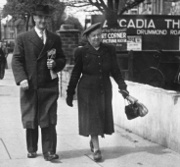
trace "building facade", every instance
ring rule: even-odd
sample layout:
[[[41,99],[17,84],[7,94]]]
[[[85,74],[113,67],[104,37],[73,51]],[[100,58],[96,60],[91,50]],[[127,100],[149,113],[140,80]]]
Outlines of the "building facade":
[[[176,15],[180,14],[180,0],[146,0],[138,6],[128,11],[127,14],[143,14],[148,15],[146,14],[155,15]]]

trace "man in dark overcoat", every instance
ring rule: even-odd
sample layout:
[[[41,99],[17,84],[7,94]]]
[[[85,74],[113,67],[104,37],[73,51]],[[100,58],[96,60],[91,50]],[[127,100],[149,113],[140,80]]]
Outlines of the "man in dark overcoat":
[[[33,17],[35,22],[35,26],[31,31],[27,32],[21,34],[17,37],[13,55],[12,64],[13,73],[15,78],[16,84],[20,86],[20,99],[22,116],[22,120],[23,126],[26,130],[26,134],[27,150],[28,151],[27,158],[34,158],[37,156],[38,142],[38,125],[41,129],[42,143],[42,149],[45,160],[51,160],[60,158],[56,153],[57,135],[56,136],[57,113],[57,100],[59,96],[59,90],[58,81],[59,79],[57,73],[63,69],[65,65],[66,61],[63,51],[61,47],[61,41],[59,36],[47,30],[47,23],[51,14],[49,6],[37,5],[35,12]]]

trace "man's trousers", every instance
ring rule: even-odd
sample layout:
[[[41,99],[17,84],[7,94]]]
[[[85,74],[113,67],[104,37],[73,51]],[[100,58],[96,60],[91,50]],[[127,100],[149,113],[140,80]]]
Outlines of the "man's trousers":
[[[48,153],[55,154],[56,152],[57,141],[56,126],[51,124],[50,126],[45,128],[41,128],[42,148],[43,155],[46,155]],[[27,148],[28,152],[32,153],[33,152],[37,152],[38,148],[38,127],[35,129],[27,129],[26,132],[26,136]]]

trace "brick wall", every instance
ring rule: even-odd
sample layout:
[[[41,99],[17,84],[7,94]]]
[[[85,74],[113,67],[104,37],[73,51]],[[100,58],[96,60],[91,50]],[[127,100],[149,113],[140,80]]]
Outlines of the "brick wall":
[[[73,25],[65,24],[60,27],[60,28],[57,32],[57,33],[61,38],[62,44],[62,48],[67,59],[67,62],[65,67],[62,72],[59,73],[60,83],[59,81],[60,91],[60,96],[62,97],[66,97],[66,94],[67,86],[69,82],[70,77],[73,66],[73,55],[74,51],[77,47],[79,42],[80,33],[79,30],[75,29],[74,29]],[[76,99],[76,94],[74,98]]]
[[[63,24],[57,32],[57,33],[61,38],[62,44],[62,48],[67,59],[67,64],[72,64],[73,62],[73,56],[74,50],[78,45],[79,41],[79,37],[80,33],[79,30],[75,29],[74,29],[73,25],[65,24]]]

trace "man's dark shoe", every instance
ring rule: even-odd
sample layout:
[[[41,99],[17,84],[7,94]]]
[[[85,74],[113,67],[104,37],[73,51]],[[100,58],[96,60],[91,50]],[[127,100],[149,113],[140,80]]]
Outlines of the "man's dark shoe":
[[[36,158],[37,157],[37,153],[35,152],[30,152],[32,153],[28,153],[27,156],[29,158]]]
[[[50,156],[48,155],[44,155],[44,159],[47,161],[51,161],[52,160]]]
[[[44,154],[44,159],[47,161],[51,161],[55,159],[59,159],[59,155],[55,154],[46,154],[45,156]]]
[[[59,159],[59,155],[55,154],[50,154],[51,158],[54,159]]]

